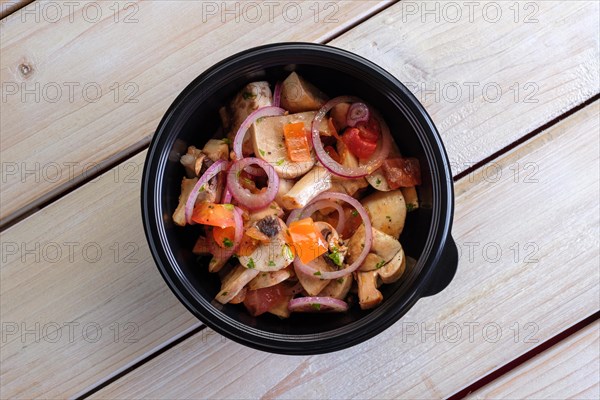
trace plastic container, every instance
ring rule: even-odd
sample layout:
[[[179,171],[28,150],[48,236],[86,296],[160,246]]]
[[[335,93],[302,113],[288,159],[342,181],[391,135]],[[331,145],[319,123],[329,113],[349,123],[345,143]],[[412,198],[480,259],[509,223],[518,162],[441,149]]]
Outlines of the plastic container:
[[[449,284],[456,271],[458,259],[456,247],[450,235],[453,216],[453,181],[448,159],[440,137],[431,119],[410,91],[390,74],[370,61],[349,52],[328,46],[305,43],[280,43],[250,49],[223,60],[203,73],[184,89],[168,110],[159,125],[149,148],[143,174],[141,197],[143,221],[148,243],[159,270],[172,291],[189,310],[209,327],[234,341],[265,351],[287,354],[318,354],[344,349],[370,339],[399,320],[420,298],[436,294]],[[332,97],[349,94],[359,96],[379,110],[386,120],[403,154],[419,158],[422,170],[423,185],[418,189],[423,207],[409,214],[401,241],[406,254],[418,260],[417,264],[397,283],[380,287],[385,300],[374,310],[363,311],[355,304],[348,313],[330,314],[294,314],[284,321],[271,314],[251,317],[242,305],[221,305],[213,300],[220,287],[220,280],[216,274],[209,274],[206,265],[201,265],[191,251],[200,231],[198,226],[182,228],[174,225],[171,216],[178,203],[181,179],[184,174],[179,158],[189,145],[203,146],[220,125],[218,109],[248,82],[265,79],[273,83],[284,78],[294,70]]]

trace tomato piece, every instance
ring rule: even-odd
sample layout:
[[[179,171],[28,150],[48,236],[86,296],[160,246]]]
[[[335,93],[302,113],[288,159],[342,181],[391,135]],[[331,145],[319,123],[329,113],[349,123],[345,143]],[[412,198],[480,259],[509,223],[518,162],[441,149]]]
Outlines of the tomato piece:
[[[361,122],[357,123],[355,128],[359,129],[361,138],[366,141],[376,143],[379,138],[381,130],[379,123],[375,118],[370,118],[367,123]]]
[[[230,248],[234,245],[235,231],[235,227],[228,227],[224,228],[218,227],[213,227],[213,236],[217,245],[222,248]]]
[[[248,256],[252,254],[258,246],[259,245],[259,241],[245,234],[244,234],[241,241],[240,245],[236,253],[240,256]]]
[[[306,218],[301,220],[292,222],[289,226],[289,232],[291,237],[297,254],[302,262],[306,264],[328,251],[328,247],[326,242],[321,233],[316,226],[311,218]]]
[[[193,221],[199,224],[214,226],[222,228],[233,227],[235,226],[234,211],[234,206],[231,204],[219,204],[207,202],[203,202],[195,207],[193,211],[192,218]]]
[[[407,158],[399,157],[385,160],[381,166],[387,182],[391,189],[396,189],[400,187],[407,187],[416,186],[421,184],[421,180],[420,165],[418,159],[414,158]]]
[[[362,137],[358,128],[347,128],[342,137],[342,141],[347,145],[349,151],[357,157],[361,159],[367,159],[371,157],[374,153],[377,147],[377,144],[378,143],[366,140]]]
[[[284,285],[279,284],[270,287],[253,290],[248,290],[244,300],[244,304],[252,316],[258,316],[268,311],[289,295],[287,293]]]
[[[307,133],[303,122],[286,124],[284,127],[284,137],[289,159],[295,162],[305,162],[311,160],[311,156]]]

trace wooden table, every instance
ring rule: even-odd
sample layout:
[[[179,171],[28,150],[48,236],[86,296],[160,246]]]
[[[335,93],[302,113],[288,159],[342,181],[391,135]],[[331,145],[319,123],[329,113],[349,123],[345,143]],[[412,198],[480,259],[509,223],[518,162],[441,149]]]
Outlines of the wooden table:
[[[599,398],[599,159],[599,3],[595,1],[460,2],[330,1],[307,0],[302,2],[120,1],[2,1],[0,78],[2,83],[0,156],[2,169],[0,215],[2,227],[0,299],[2,328],[0,377],[2,398],[55,398],[89,396],[99,398],[435,398],[468,395],[474,398]],[[457,275],[449,287],[437,296],[423,299],[390,329],[365,343],[334,354],[305,357],[272,355],[243,347],[202,326],[176,299],[157,272],[144,237],[139,210],[140,177],[147,146],[161,116],[178,93],[195,77],[218,60],[252,46],[279,41],[312,41],[346,49],[375,61],[405,83],[426,106],[443,137],[455,174],[456,210],[453,234],[461,253]]]

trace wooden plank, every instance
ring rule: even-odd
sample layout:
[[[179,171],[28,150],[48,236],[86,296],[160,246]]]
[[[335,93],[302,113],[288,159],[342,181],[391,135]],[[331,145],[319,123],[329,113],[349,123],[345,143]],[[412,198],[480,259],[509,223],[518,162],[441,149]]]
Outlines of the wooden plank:
[[[257,23],[241,22],[222,24],[219,13],[203,22],[202,2],[185,2],[176,6],[163,2],[143,3],[119,12],[120,23],[111,23],[114,17],[110,2],[102,3],[103,20],[92,24],[83,18],[84,2],[75,10],[72,24],[67,16],[55,23],[8,17],[2,30],[0,77],[4,84],[40,83],[41,87],[57,82],[65,94],[57,103],[35,102],[34,95],[9,95],[3,106],[7,111],[0,120],[0,155],[3,160],[3,201],[0,205],[0,223],[13,219],[58,193],[76,185],[88,170],[123,157],[133,148],[140,149],[144,147],[167,106],[186,84],[215,61],[242,49],[261,43],[289,40],[323,41],[341,31],[349,24],[387,2],[341,1],[335,16],[341,23],[327,23],[331,2],[302,2],[304,21],[281,28],[283,5],[279,9],[273,25],[264,17]],[[492,15],[483,17],[484,3],[477,7],[472,23],[464,6],[457,22],[447,15],[436,24],[431,15],[422,22],[422,9],[414,14],[408,6],[424,7],[422,2],[401,2],[336,40],[332,44],[361,54],[385,67],[414,89],[433,89],[438,82],[440,98],[430,95],[421,98],[434,117],[450,148],[456,173],[598,93],[598,2],[519,2],[519,23],[514,23],[509,2],[500,2],[504,17],[496,23],[488,22]],[[93,84],[98,84],[105,94],[96,102],[87,101],[82,94],[85,84],[90,84],[88,99],[95,99]],[[67,82],[79,83],[72,102],[68,95]],[[312,22],[314,5],[320,5],[319,23]],[[134,17],[140,23],[123,23],[124,18],[137,9]],[[18,70],[23,63],[32,71],[25,78]],[[462,95],[456,100],[452,86],[461,87]],[[494,91],[498,86],[504,94],[496,102]],[[125,103],[126,97],[136,91],[134,103]],[[538,19],[539,23],[524,23],[525,16]],[[177,28],[162,22],[177,19]],[[142,37],[146,39],[123,42],[123,38]],[[90,7],[85,17],[89,20],[94,16]],[[31,149],[35,149],[36,161],[31,161]],[[526,4],[534,4],[539,10],[530,10]],[[474,95],[469,94],[469,85],[473,85]],[[102,54],[102,62],[97,61],[96,54]],[[211,52],[211,57],[197,56]]]
[[[69,397],[122,369],[200,324],[167,289],[155,266],[144,238],[139,206],[139,188],[145,151],[84,187],[71,193],[35,215],[1,233],[2,265],[0,272],[0,312],[2,323],[2,340],[0,344],[0,377],[3,398],[62,398]]]
[[[528,361],[467,397],[469,399],[537,399],[541,398],[580,399],[600,399],[600,322],[596,321],[578,332]]]
[[[35,2],[2,21],[0,52],[0,79],[2,83],[2,116],[0,120],[3,198],[0,207],[0,223],[4,223],[28,211],[59,193],[78,184],[87,174],[145,146],[163,114],[179,92],[194,78],[214,63],[244,49],[271,42],[302,41],[324,42],[363,18],[389,4],[392,0],[368,1],[253,2],[253,7],[241,2],[179,1],[175,2],[150,2]],[[235,11],[238,6],[238,16],[226,12]]]
[[[379,336],[351,349],[333,354],[304,357],[271,355],[251,350],[205,330],[155,358],[96,393],[95,398],[381,398],[439,398],[451,395],[477,379],[597,311],[600,307],[598,238],[599,144],[596,136],[589,133],[599,131],[599,105],[598,101],[495,161],[492,168],[498,173],[490,176],[488,165],[456,183],[457,207],[453,234],[462,251],[457,275],[447,289],[434,297],[423,299],[399,322]],[[470,255],[468,245],[476,250]]]
[[[4,18],[30,3],[34,0],[0,0],[0,19]]]

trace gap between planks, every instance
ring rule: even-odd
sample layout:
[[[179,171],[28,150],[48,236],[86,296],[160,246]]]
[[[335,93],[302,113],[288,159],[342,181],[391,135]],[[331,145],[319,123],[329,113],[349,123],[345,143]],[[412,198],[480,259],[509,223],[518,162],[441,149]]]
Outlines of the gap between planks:
[[[594,323],[600,318],[600,310],[570,327],[553,337],[547,340],[536,347],[528,351],[512,361],[502,366],[456,393],[448,398],[448,400],[457,400],[462,399],[481,389],[485,389],[487,385],[491,384],[545,351],[558,345],[562,342],[567,342],[575,335]]]
[[[147,148],[152,137],[152,132],[149,136],[145,137],[136,143],[104,160],[100,161],[93,169],[92,173],[86,173],[75,176],[74,178],[44,194],[4,218],[0,219],[0,232],[37,212],[62,197],[73,189],[94,179]],[[332,30],[314,43],[321,43],[326,44],[339,37],[376,15],[391,7],[401,0],[388,0],[388,2],[380,2],[378,6],[360,16],[354,20],[347,21],[337,30]],[[14,7],[6,7],[8,13],[1,18],[6,17],[31,3],[37,0],[24,0],[16,2]],[[10,1],[2,0],[4,2],[11,3]]]

